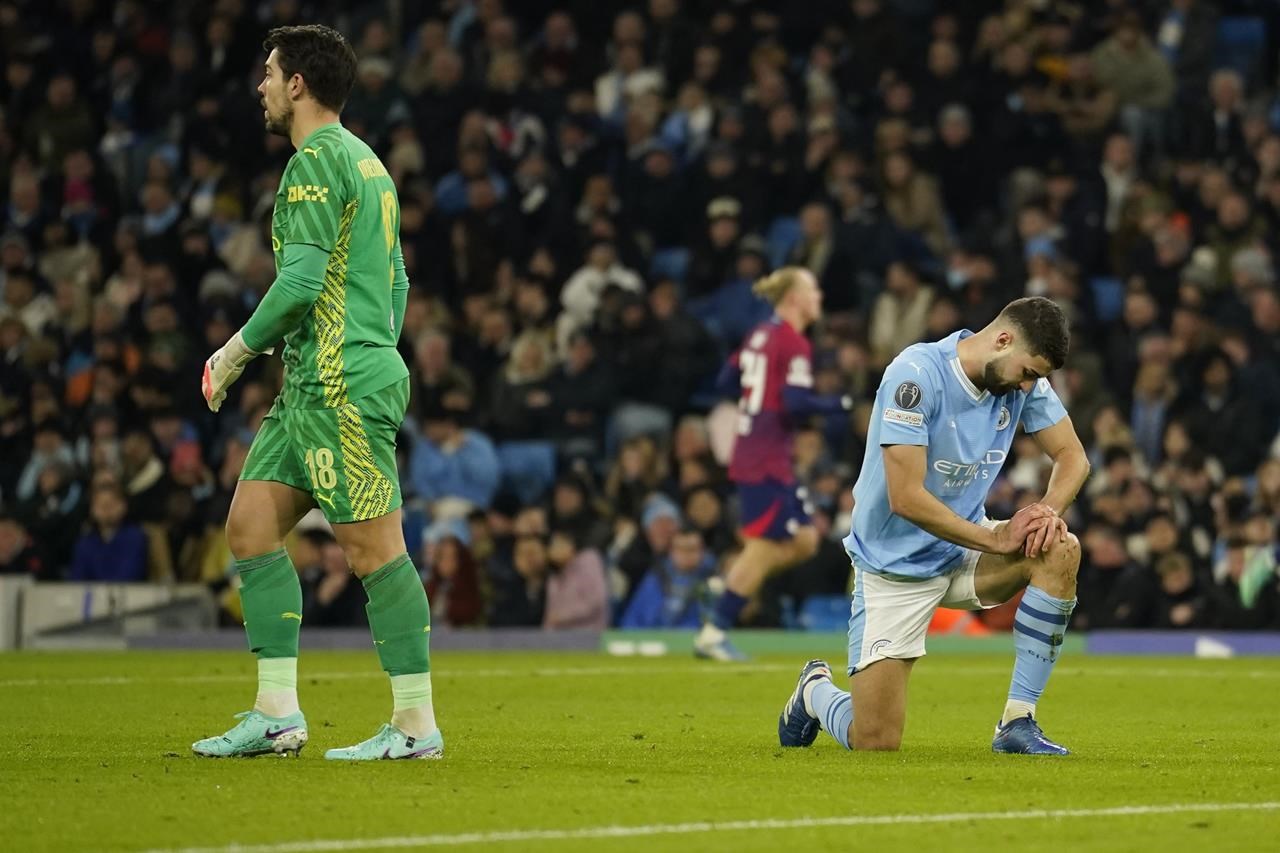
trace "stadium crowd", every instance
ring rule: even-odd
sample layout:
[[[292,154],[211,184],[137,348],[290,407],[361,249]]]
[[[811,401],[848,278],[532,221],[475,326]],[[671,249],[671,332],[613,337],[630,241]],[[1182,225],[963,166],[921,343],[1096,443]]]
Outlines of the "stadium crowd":
[[[812,420],[797,438],[794,461],[824,540],[816,558],[772,582],[745,618],[757,626],[805,624],[805,601],[846,593],[850,568],[842,547],[879,371],[907,344],[986,324],[1010,298],[1038,293],[1058,301],[1074,322],[1069,364],[1052,378],[1091,456],[1094,474],[1067,519],[1085,547],[1075,619],[1081,627],[1280,628],[1276,565],[1280,499],[1280,106],[1275,87],[1280,18],[1266,2],[978,0],[645,0],[451,0],[399,2],[0,0],[0,296],[0,571],[47,579],[205,581],[235,607],[223,519],[249,444],[280,383],[280,359],[258,359],[215,418],[199,396],[200,363],[244,321],[274,276],[268,223],[289,140],[266,134],[256,93],[265,31],[282,23],[331,22],[352,38],[361,64],[343,122],[377,149],[399,186],[404,257],[412,285],[400,348],[413,373],[413,399],[400,444],[406,530],[439,623],[455,626],[696,626],[708,583],[736,550],[735,511],[715,444],[720,421],[713,376],[766,307],[749,294],[752,280],[786,262],[810,267],[824,286],[827,315],[814,336],[816,390],[854,396],[854,413]],[[323,522],[305,520],[291,548],[304,581],[308,625],[362,622],[364,596]],[[992,493],[990,515],[1003,518],[1042,493],[1048,470],[1032,441],[1020,438]]]

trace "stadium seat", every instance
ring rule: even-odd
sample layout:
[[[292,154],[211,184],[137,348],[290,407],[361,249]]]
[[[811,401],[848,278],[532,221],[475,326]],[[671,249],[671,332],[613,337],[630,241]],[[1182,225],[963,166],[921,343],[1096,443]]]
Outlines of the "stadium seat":
[[[1266,23],[1261,17],[1224,17],[1218,22],[1215,56],[1215,66],[1234,69],[1243,76],[1247,83],[1256,80],[1261,69],[1262,58],[1266,43]]]
[[[1124,294],[1124,286],[1119,278],[1113,277],[1100,276],[1089,279],[1089,283],[1094,302],[1098,320],[1104,323],[1110,323],[1119,318],[1123,308]]]
[[[770,223],[765,236],[769,254],[770,265],[775,268],[784,265],[791,250],[801,240],[801,231],[799,219],[795,217],[782,216],[775,219]]]
[[[838,631],[847,629],[850,616],[850,598],[846,595],[814,595],[805,599],[799,610],[797,621],[800,629],[810,631]]]
[[[535,503],[549,490],[556,478],[556,452],[553,443],[537,441],[515,441],[498,444],[496,450],[502,475],[501,490],[512,492],[524,504]]]
[[[683,285],[686,275],[690,259],[690,253],[688,249],[681,248],[657,249],[653,255],[650,265],[650,274],[652,279],[656,281],[665,278],[669,278],[679,284]]]
[[[723,285],[711,294],[700,299],[690,301],[687,307],[690,314],[701,322],[711,335],[721,342],[729,350],[737,349],[746,335],[754,326],[768,318],[772,312],[770,306],[751,292],[752,283],[739,279]]]

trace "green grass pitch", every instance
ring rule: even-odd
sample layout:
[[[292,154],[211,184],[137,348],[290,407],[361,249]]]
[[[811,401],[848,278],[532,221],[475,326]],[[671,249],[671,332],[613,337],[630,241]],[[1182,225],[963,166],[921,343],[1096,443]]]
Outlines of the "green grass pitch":
[[[773,656],[746,665],[718,666],[678,657],[645,659],[586,654],[435,654],[435,704],[446,739],[445,760],[340,766],[322,760],[323,749],[364,739],[388,716],[389,690],[372,653],[305,653],[299,682],[312,740],[300,759],[197,760],[188,749],[192,740],[222,731],[252,701],[254,662],[247,653],[29,654],[0,656],[0,719],[5,720],[0,765],[0,848],[15,851],[253,850],[262,853],[440,848],[513,851],[684,850],[1109,850],[1277,850],[1280,830],[1280,660],[1207,660],[1064,657],[1040,709],[1047,732],[1076,751],[1066,760],[991,755],[988,747],[1010,674],[1010,655],[930,656],[915,669],[905,746],[899,754],[849,754],[823,734],[813,749],[784,751],[776,743],[776,718],[803,660]]]

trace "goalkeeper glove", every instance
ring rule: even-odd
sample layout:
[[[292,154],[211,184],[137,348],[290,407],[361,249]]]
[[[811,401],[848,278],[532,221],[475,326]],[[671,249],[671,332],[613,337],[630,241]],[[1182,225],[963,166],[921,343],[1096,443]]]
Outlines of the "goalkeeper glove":
[[[238,378],[251,360],[261,354],[248,348],[242,339],[241,332],[237,331],[224,346],[211,355],[205,363],[202,380],[202,393],[210,410],[217,413],[227,394],[227,390]],[[264,353],[269,354],[273,352],[273,348],[268,348]]]

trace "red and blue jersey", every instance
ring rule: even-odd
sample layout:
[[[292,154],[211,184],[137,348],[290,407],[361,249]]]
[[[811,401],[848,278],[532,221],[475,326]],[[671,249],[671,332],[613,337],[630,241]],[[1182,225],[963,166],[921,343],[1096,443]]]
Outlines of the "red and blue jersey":
[[[792,453],[795,408],[792,404],[796,390],[806,397],[812,396],[811,346],[808,340],[790,325],[776,316],[752,330],[741,347],[731,358],[725,372],[737,375],[739,389],[737,437],[730,463],[729,476],[736,483],[756,484],[772,479],[782,484],[794,484]]]

